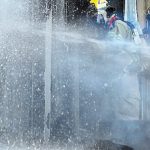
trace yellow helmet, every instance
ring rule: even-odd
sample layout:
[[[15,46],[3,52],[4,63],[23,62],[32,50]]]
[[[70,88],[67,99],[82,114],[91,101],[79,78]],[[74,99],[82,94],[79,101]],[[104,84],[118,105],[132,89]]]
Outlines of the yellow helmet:
[[[101,8],[106,7],[107,3],[108,3],[107,0],[91,0],[90,2],[95,4],[95,5],[97,9]]]

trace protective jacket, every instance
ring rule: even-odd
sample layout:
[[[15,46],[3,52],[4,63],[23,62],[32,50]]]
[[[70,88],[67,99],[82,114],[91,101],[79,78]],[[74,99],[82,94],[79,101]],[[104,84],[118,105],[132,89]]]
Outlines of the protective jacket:
[[[125,22],[117,18],[116,15],[113,15],[109,21],[107,22],[107,26],[109,31],[108,34],[108,38],[110,39],[119,40],[123,40],[132,41],[133,39],[133,32],[130,26]]]

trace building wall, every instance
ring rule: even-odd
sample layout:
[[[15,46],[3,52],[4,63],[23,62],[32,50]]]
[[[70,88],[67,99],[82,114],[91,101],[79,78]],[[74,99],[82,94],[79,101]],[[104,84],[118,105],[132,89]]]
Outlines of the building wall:
[[[145,24],[145,17],[146,5],[146,1],[144,0],[140,1],[142,0],[137,0],[137,9],[138,15],[138,19],[142,28],[144,28]]]
[[[145,26],[145,17],[146,11],[150,6],[150,0],[137,0],[137,7],[138,17],[141,27],[144,28]]]

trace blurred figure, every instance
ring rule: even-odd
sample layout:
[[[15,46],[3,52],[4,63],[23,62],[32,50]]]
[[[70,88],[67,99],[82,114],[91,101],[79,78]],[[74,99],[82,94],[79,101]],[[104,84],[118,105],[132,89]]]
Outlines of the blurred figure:
[[[150,7],[149,7],[146,13],[146,26],[143,30],[143,32],[147,41],[149,41],[150,37]]]
[[[101,1],[103,0],[98,0],[98,12],[97,19],[97,23],[99,23],[102,28],[102,25],[104,30],[105,28],[105,23],[107,20],[106,15],[106,11],[105,10],[107,7],[108,2],[105,0]]]
[[[133,41],[134,37],[133,39],[133,31],[134,27],[131,23],[127,22],[124,21],[117,17],[116,13],[116,9],[114,7],[110,6],[108,6],[105,11],[106,11],[106,15],[107,19],[106,25],[108,30],[108,37],[109,39],[120,40]]]
[[[102,39],[105,39],[107,34],[105,33],[107,33],[106,24],[107,19],[106,16],[106,12],[105,10],[107,6],[107,2],[103,0],[103,4],[101,0],[101,3],[100,4],[99,2],[97,8],[95,4],[96,3],[91,3],[88,8],[87,11],[87,16],[86,16],[88,23],[90,29],[91,27],[93,32],[95,29],[97,34],[96,38],[104,40]]]
[[[147,27],[149,38],[150,36],[150,8],[148,8],[146,18],[147,23]]]
[[[86,11],[86,22],[87,30],[91,32],[93,37],[93,38],[102,39],[103,39],[105,34],[104,35],[105,30],[104,29],[105,25],[105,21],[103,15],[100,16],[101,18],[100,17],[98,21],[98,10],[94,3],[91,3],[88,7]]]

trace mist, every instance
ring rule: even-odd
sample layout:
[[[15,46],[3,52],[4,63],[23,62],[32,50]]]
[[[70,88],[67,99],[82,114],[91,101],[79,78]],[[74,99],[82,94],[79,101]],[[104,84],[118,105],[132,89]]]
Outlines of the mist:
[[[0,135],[0,148],[5,149],[71,149],[85,149],[84,144],[90,149],[96,143],[100,141],[110,141],[119,144],[130,146],[138,150],[143,149],[149,149],[149,96],[148,92],[149,86],[149,47],[145,45],[137,45],[124,41],[111,41],[108,39],[99,39],[96,33],[86,27],[67,26],[61,16],[59,22],[53,21],[51,14],[44,20],[40,21],[35,17],[37,14],[30,11],[30,4],[28,1],[6,0],[1,0],[0,5],[0,71]],[[49,138],[51,139],[54,143],[48,142]],[[108,148],[105,145],[104,150]]]

